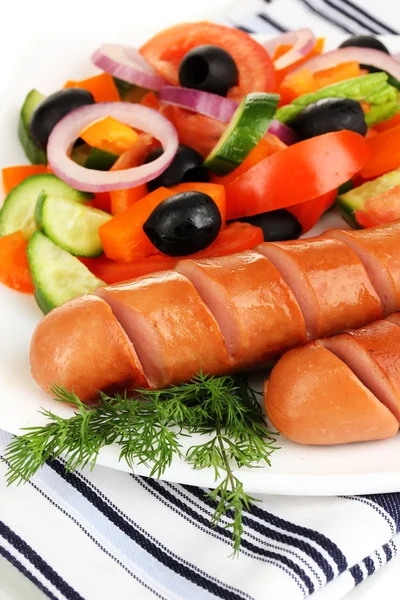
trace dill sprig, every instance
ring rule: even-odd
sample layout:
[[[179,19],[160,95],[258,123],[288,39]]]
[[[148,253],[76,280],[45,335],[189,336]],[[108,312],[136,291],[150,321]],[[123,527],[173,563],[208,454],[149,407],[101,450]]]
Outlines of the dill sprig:
[[[253,468],[270,462],[270,456],[278,448],[275,444],[277,433],[268,430],[255,391],[250,388],[246,376],[224,377],[206,376],[201,373],[187,383],[158,390],[137,389],[134,395],[118,394],[112,397],[101,392],[97,406],[87,406],[73,393],[60,386],[53,386],[52,391],[56,400],[75,406],[75,414],[67,420],[46,409],[40,412],[50,421],[42,426],[24,428],[25,433],[13,438],[4,454],[9,466],[7,480],[9,484],[29,480],[48,460],[63,456],[66,461],[65,468],[70,471],[87,466],[94,467],[101,447],[116,443],[120,448],[120,460],[126,460],[133,472],[136,464],[146,464],[150,469],[150,476],[159,478],[171,464],[174,455],[183,458],[195,469],[213,468],[217,486],[208,495],[217,504],[211,521],[215,527],[225,517],[231,519],[225,527],[231,528],[234,550],[239,551],[242,532],[242,513],[256,500],[245,492],[234,470],[243,466]],[[194,434],[206,435],[206,441],[193,445],[185,452],[179,440],[181,435],[190,436]]]

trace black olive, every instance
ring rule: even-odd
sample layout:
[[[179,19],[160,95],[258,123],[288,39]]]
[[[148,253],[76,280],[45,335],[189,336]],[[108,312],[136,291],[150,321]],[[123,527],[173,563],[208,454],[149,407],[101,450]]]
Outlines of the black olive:
[[[252,216],[236,219],[239,221],[249,223],[262,229],[264,237],[264,241],[273,242],[297,239],[302,233],[302,226],[294,216],[288,211],[284,209],[280,209],[263,213]]]
[[[349,38],[340,44],[339,48],[354,47],[369,48],[379,50],[388,54],[391,54],[387,48],[380,40],[373,36],[369,35],[357,35]]]
[[[183,145],[179,145],[178,150],[173,160],[167,169],[159,176],[147,184],[148,188],[150,192],[161,186],[166,187],[170,187],[183,182],[209,182],[209,172],[203,165],[204,159],[200,154],[190,147]],[[147,163],[151,162],[163,154],[163,150],[160,146],[151,152],[144,162]]]
[[[46,151],[48,139],[55,125],[67,114],[77,108],[86,105],[93,104],[94,100],[92,95],[89,91],[79,88],[70,88],[61,90],[47,97],[38,105],[33,114],[30,124],[30,132],[37,145]]]
[[[179,71],[179,79],[181,86],[200,90],[220,95],[225,96],[230,88],[238,83],[238,70],[235,61],[229,53],[220,47],[212,45],[203,45],[194,48],[187,53],[183,58],[180,64]]]
[[[367,127],[363,110],[359,102],[351,99],[333,98],[325,98],[313,103],[309,105],[294,119],[290,123],[291,128],[294,129],[302,140],[325,134],[331,132],[343,130],[350,130],[365,136],[367,132]]]
[[[143,229],[150,240],[162,253],[172,256],[185,256],[202,250],[209,246],[216,238],[221,228],[222,223],[219,209],[211,197],[201,192],[191,191],[176,194],[166,199],[157,206],[144,224]]]

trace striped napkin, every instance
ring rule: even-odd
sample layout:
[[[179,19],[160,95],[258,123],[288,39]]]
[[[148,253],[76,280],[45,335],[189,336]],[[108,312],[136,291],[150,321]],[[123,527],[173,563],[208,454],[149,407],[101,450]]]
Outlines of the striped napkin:
[[[203,600],[212,598],[258,600],[298,600],[312,595],[315,600],[338,600],[397,555],[400,543],[400,493],[354,497],[322,497],[314,498],[265,496],[245,514],[241,554],[238,560],[230,558],[231,544],[229,534],[223,525],[211,529],[209,522],[214,509],[204,489],[157,481],[101,467],[67,474],[61,459],[49,463],[25,485],[6,488],[4,476],[8,466],[0,459],[0,554],[50,599],[84,600],[137,599],[157,598],[169,600]],[[310,26],[321,35],[343,32],[349,33],[396,34],[400,24],[400,6],[392,0],[244,0],[234,4],[228,15],[218,20],[251,32],[271,33]],[[0,458],[11,436],[0,430]],[[2,561],[0,565],[0,598],[2,590]]]

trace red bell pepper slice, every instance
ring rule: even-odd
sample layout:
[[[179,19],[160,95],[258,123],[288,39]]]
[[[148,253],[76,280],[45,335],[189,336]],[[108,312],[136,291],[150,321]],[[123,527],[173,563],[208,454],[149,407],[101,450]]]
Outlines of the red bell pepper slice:
[[[317,198],[335,189],[353,177],[367,162],[370,156],[368,144],[364,137],[351,131],[345,130],[326,134],[297,143],[261,161],[226,187],[227,201],[227,220],[253,215],[280,208],[291,206]]]

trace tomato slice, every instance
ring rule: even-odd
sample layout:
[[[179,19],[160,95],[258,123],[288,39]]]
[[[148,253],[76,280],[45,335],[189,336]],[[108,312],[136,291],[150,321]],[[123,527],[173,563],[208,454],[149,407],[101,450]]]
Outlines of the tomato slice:
[[[335,189],[319,197],[296,205],[287,207],[288,211],[295,216],[301,225],[303,234],[307,232],[317,224],[323,214],[332,206],[335,201],[337,193],[337,189]]]
[[[146,258],[129,262],[122,262],[111,260],[103,256],[96,258],[84,258],[80,259],[94,275],[109,284],[117,283],[159,271],[173,269],[180,259],[179,257],[169,257],[160,254],[156,254]],[[263,235],[261,229],[247,223],[236,222],[229,225],[221,231],[214,243],[204,250],[185,258],[193,258],[198,259],[229,255],[251,249],[263,242]]]
[[[257,214],[271,210],[291,206],[317,198],[337,188],[343,183],[347,181],[365,165],[369,157],[369,148],[364,137],[351,131],[343,130],[312,138],[293,145],[261,161],[226,187],[227,213],[228,220]]]
[[[179,85],[178,73],[180,62],[187,52],[198,46],[208,44],[219,46],[229,52],[236,64],[239,75],[238,85],[232,88],[228,93],[228,97],[238,100],[242,99],[245,94],[252,92],[266,92],[274,90],[275,83],[274,66],[266,50],[246,33],[240,30],[205,21],[194,23],[183,23],[169,28],[159,33],[149,40],[140,50],[145,59],[162,75],[175,85]]]
[[[0,282],[15,290],[26,293],[33,293],[34,289],[29,268],[27,254],[27,243],[21,231],[18,231],[0,238]]]
[[[365,179],[373,178],[400,167],[400,124],[383,132],[368,138],[367,141],[371,154],[371,158],[366,164],[360,172],[361,177]]]
[[[365,228],[380,226],[400,219],[400,185],[398,185],[376,196],[367,199],[364,204],[364,209],[356,211],[354,215],[356,220],[359,225]]]

